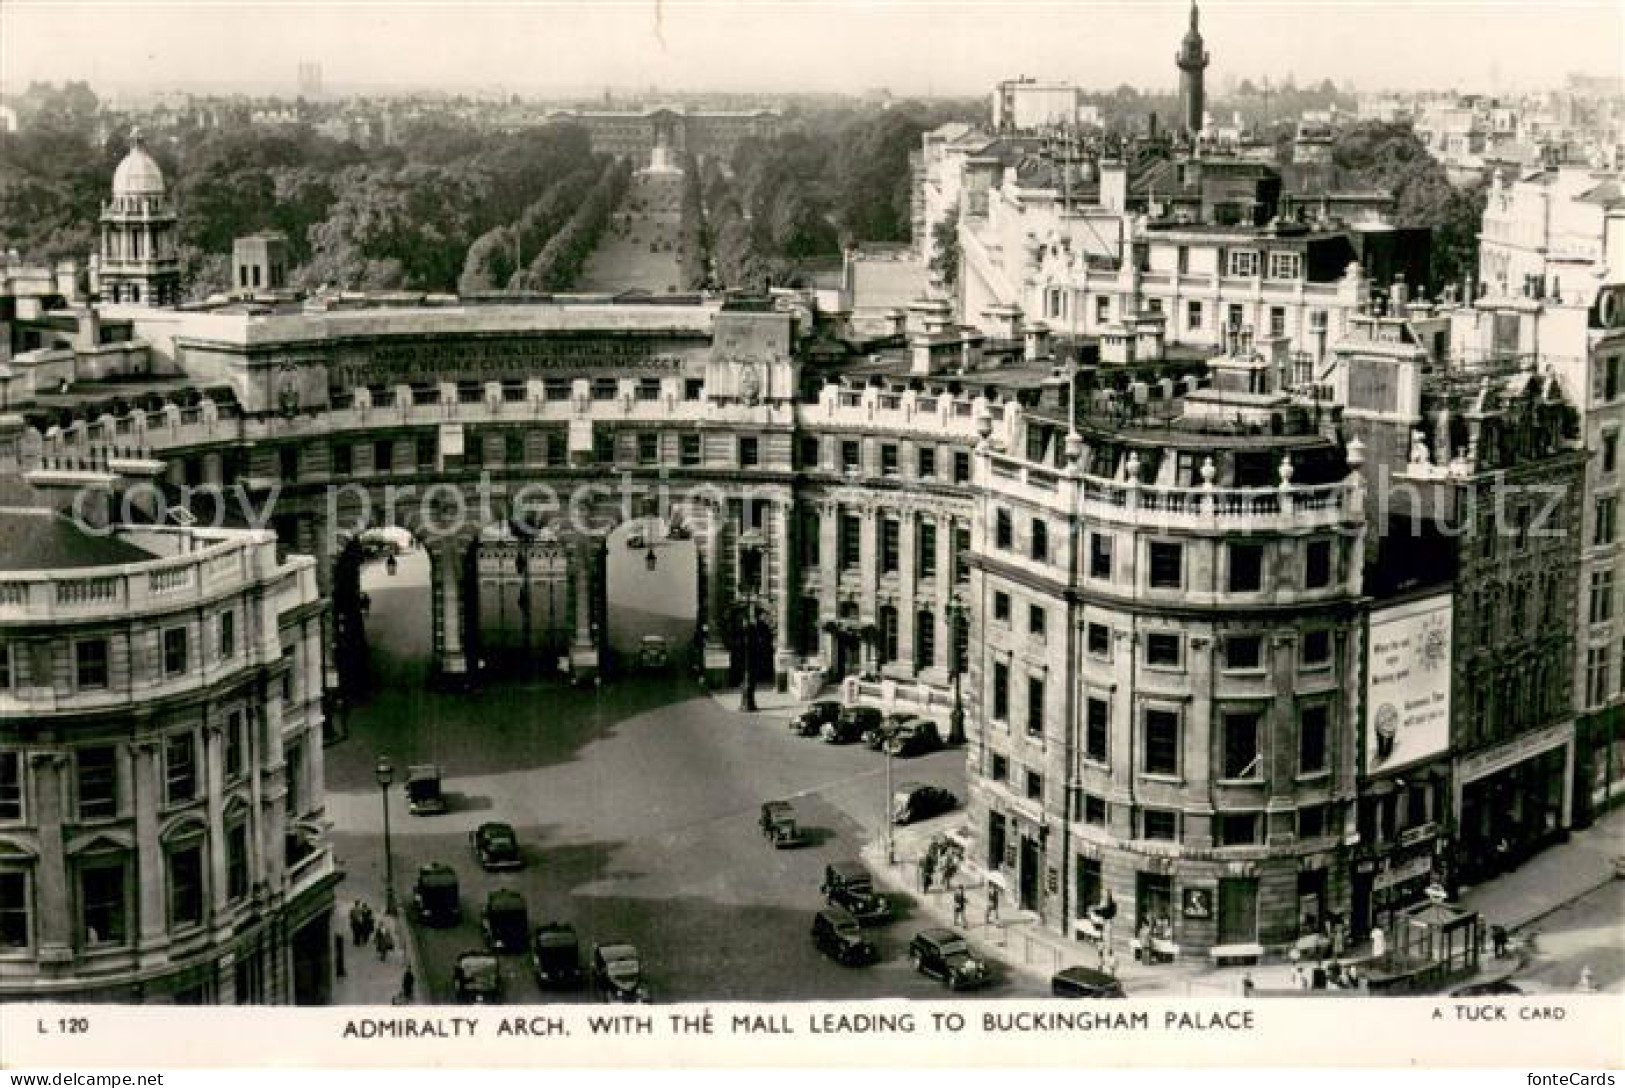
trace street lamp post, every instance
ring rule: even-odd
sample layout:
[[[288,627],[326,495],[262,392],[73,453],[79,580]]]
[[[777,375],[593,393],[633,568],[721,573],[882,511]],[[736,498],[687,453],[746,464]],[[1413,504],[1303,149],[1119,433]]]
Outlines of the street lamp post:
[[[953,704],[950,716],[949,745],[963,745],[966,740],[964,725],[965,715],[962,698],[962,680],[963,662],[961,658],[961,634],[965,616],[964,602],[955,594],[948,602],[946,610],[950,624],[950,652]]]
[[[893,802],[893,756],[890,744],[884,745],[885,761],[885,793],[882,804],[881,815],[884,822],[887,859],[888,865],[896,865],[893,815],[891,806]]]
[[[379,756],[375,766],[375,777],[380,787],[383,812],[385,866],[385,915],[394,916],[397,912],[393,871],[393,859],[389,804],[389,788],[393,779],[393,765],[387,757]]]

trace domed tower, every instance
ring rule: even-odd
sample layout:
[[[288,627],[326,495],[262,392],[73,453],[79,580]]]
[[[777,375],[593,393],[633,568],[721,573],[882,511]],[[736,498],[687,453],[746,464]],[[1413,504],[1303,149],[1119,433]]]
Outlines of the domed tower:
[[[106,301],[154,306],[171,305],[178,301],[180,273],[177,246],[177,215],[159,166],[143,146],[139,128],[131,133],[131,148],[114,173],[111,199],[104,203],[101,218],[102,237],[99,272],[101,294]]]
[[[1190,24],[1176,56],[1176,64],[1180,71],[1180,91],[1182,124],[1186,132],[1193,138],[1202,132],[1205,107],[1204,72],[1210,60],[1200,33],[1198,8],[1193,0],[1190,11]]]

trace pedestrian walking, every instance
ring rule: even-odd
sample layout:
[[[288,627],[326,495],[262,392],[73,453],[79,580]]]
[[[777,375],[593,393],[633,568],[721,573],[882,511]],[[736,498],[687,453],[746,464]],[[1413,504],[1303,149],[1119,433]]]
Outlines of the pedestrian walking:
[[[1249,971],[1244,974],[1242,981],[1242,990],[1243,996],[1249,998],[1253,996],[1255,989],[1255,982]]]
[[[1307,981],[1302,966],[1294,963],[1293,970],[1293,989],[1307,989]]]
[[[963,887],[953,889],[953,915],[952,924],[959,926],[967,925],[966,916],[967,896]]]
[[[386,961],[390,952],[394,946],[394,939],[387,926],[379,925],[376,929],[373,942],[379,961]]]
[[[933,851],[928,851],[922,858],[919,864],[920,891],[927,893],[931,890],[932,881],[934,873],[934,855]]]
[[[401,986],[401,994],[405,1003],[409,1004],[413,1002],[415,989],[415,976],[410,964],[403,971]]]
[[[1108,974],[1115,976],[1118,968],[1118,964],[1115,952],[1109,944],[1102,944],[1100,963],[1101,970]]]
[[[1589,993],[1596,990],[1591,966],[1588,964],[1583,967],[1578,980],[1577,987],[1577,991]]]
[[[1000,900],[1000,890],[997,884],[989,883],[988,888],[984,923],[989,925],[994,924],[998,921]]]
[[[942,858],[940,863],[941,883],[944,888],[951,887],[958,870],[958,863],[952,849],[943,849]]]
[[[1494,925],[1491,929],[1491,934],[1494,958],[1499,959],[1504,958],[1507,951],[1509,936],[1507,929],[1501,925]]]
[[[348,922],[354,945],[361,946],[365,943],[364,926],[361,900],[354,900],[348,912]]]
[[[362,900],[359,904],[361,927],[361,945],[367,943],[373,936],[376,924],[373,912],[370,906]]]

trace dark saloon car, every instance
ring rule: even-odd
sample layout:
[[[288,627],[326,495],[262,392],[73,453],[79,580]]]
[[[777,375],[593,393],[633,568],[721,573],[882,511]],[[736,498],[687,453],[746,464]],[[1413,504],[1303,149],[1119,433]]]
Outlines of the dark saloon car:
[[[822,737],[825,742],[838,744],[853,743],[859,741],[865,732],[879,726],[883,720],[879,708],[861,706],[848,706],[843,708],[836,720],[825,724],[822,729]]]
[[[789,730],[801,736],[818,736],[824,725],[834,722],[840,715],[842,705],[838,700],[825,699],[812,702],[797,715],[790,720]]]
[[[827,865],[821,890],[830,906],[845,911],[861,924],[871,925],[884,923],[892,919],[893,909],[888,897],[874,891],[871,875],[862,865],[855,862],[840,862]]]
[[[497,889],[489,892],[481,918],[482,934],[488,947],[498,953],[516,953],[525,951],[530,936],[527,905],[523,895],[513,889]]]
[[[865,731],[861,739],[863,744],[872,750],[882,750],[901,727],[916,717],[910,712],[895,712],[888,715],[876,726]]]
[[[1115,976],[1099,970],[1081,966],[1076,966],[1063,969],[1051,977],[1051,992],[1054,997],[1088,999],[1125,998],[1126,994],[1121,983]]]
[[[890,755],[903,757],[920,755],[935,751],[943,746],[941,734],[936,724],[929,720],[917,718],[901,724],[885,742],[885,751]]]
[[[481,824],[470,833],[471,847],[481,867],[489,871],[520,869],[524,866],[516,834],[511,825],[499,822],[487,822]]]
[[[409,814],[414,815],[434,815],[446,813],[448,807],[442,790],[442,770],[436,765],[417,765],[409,768],[406,789]]]
[[[811,933],[815,945],[820,952],[839,963],[849,966],[856,966],[874,962],[879,956],[875,945],[864,937],[857,919],[847,912],[836,908],[828,908],[817,913],[814,918]]]
[[[455,1002],[463,1004],[494,1004],[500,1002],[502,991],[502,979],[499,962],[494,955],[480,951],[466,951],[458,956],[452,974],[452,985]]]
[[[443,863],[431,862],[420,867],[413,888],[413,901],[419,920],[426,925],[436,927],[456,925],[461,919],[458,879],[453,869]]]
[[[794,809],[788,802],[776,801],[763,803],[760,822],[763,833],[775,848],[791,848],[805,845],[807,838],[797,821]]]
[[[579,987],[584,980],[579,937],[574,927],[568,923],[550,922],[536,927],[532,937],[532,964],[538,984],[542,989],[562,989]]]
[[[893,796],[893,823],[900,825],[909,824],[950,811],[956,807],[958,800],[953,793],[940,787],[915,783],[906,783],[896,789]]]
[[[643,980],[639,956],[635,947],[629,944],[612,943],[596,945],[593,952],[592,975],[593,986],[602,1000],[623,1003],[647,1003],[650,999],[648,990]]]
[[[910,958],[915,970],[924,975],[940,979],[950,990],[972,989],[986,984],[991,980],[987,965],[973,954],[965,938],[953,930],[945,928],[933,928],[919,932],[909,944]]]

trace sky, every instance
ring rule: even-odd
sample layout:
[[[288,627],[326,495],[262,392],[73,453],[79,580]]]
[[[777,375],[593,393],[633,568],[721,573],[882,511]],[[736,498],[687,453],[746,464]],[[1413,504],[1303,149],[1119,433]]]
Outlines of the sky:
[[[1177,76],[1172,59],[1189,17],[1186,0],[602,0],[492,0],[458,3],[387,0],[230,0],[83,2],[68,0],[0,0],[0,91],[18,91],[34,80],[85,79],[103,89],[206,89],[295,94],[300,61],[320,63],[328,90],[383,88],[501,89],[515,94],[657,87],[663,91],[859,92],[884,87],[897,96],[983,94],[999,79],[1020,75],[1067,79],[1089,88],[1172,88]],[[1560,85],[1569,71],[1619,76],[1625,63],[1625,0],[1294,0],[1208,0],[1201,5],[1202,30],[1212,58],[1207,81],[1217,91],[1229,79],[1294,76],[1299,85],[1327,78],[1365,90],[1437,88],[1505,92]]]

